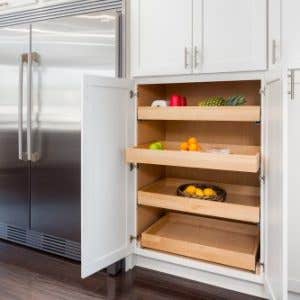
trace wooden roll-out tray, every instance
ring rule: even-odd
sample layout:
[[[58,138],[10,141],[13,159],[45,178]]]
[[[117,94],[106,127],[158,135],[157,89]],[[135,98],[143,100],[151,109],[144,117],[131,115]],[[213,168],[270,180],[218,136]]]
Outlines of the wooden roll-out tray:
[[[229,266],[254,271],[256,267],[256,259],[259,247],[259,230],[257,226],[243,223],[232,222],[201,217],[175,213],[168,213],[154,224],[141,235],[141,246],[144,247],[198,259],[204,260]]]
[[[180,151],[180,142],[161,141],[165,148],[165,150],[153,150],[149,149],[149,144],[145,144],[135,147],[127,149],[126,154],[126,161],[130,163],[139,163],[159,165],[183,167],[233,171],[246,172],[250,172],[254,173],[258,172],[260,163],[260,147],[256,146],[235,145],[219,144],[200,144],[204,151]],[[225,148],[230,150],[230,154],[211,153],[206,151],[213,148]]]

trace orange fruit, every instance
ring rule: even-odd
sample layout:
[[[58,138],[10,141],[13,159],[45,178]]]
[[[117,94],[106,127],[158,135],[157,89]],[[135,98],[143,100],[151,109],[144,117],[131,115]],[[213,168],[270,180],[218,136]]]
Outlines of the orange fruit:
[[[189,145],[189,150],[192,151],[198,151],[198,145],[196,143],[192,143],[190,144]]]
[[[188,144],[197,144],[198,142],[197,138],[193,137],[190,137],[188,140]]]
[[[186,151],[190,148],[189,147],[188,143],[184,142],[182,144],[181,142],[180,148],[181,150]]]

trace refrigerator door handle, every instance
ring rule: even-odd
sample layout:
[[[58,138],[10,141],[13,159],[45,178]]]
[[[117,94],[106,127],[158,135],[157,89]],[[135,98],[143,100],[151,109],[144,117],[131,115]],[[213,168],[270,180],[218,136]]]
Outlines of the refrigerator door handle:
[[[21,54],[20,56],[19,69],[19,93],[18,112],[18,154],[19,160],[24,160],[23,145],[23,87],[24,75],[23,77],[24,69],[24,63],[27,62],[27,54]]]
[[[27,144],[28,160],[32,162],[36,162],[39,158],[39,153],[33,151],[32,142],[32,108],[33,110],[32,103],[32,99],[33,77],[33,70],[35,66],[40,66],[40,55],[36,52],[31,52],[28,56],[28,71],[29,69],[28,78],[28,101],[27,122]]]

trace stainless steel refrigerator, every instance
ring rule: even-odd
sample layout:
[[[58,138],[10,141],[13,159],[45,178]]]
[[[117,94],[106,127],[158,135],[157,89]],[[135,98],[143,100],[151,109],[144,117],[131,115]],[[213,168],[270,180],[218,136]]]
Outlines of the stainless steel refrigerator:
[[[80,205],[81,193],[80,189],[81,163],[81,91],[82,77],[84,73],[91,73],[114,77],[118,68],[119,42],[119,15],[115,12],[94,12],[89,14],[62,17],[28,24],[0,28],[0,237],[15,242],[74,259],[80,260]]]

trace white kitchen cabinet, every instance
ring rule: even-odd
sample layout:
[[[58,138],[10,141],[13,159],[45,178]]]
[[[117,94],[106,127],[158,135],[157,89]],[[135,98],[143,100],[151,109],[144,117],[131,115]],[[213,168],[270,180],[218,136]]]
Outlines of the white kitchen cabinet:
[[[194,0],[195,5],[194,10],[194,48],[198,50],[194,59],[199,61],[195,67],[195,72],[211,73],[220,72],[266,70],[266,58],[267,54],[266,47],[267,34],[266,19],[266,2],[262,0]],[[202,4],[201,8],[197,7]]]
[[[238,291],[259,296],[267,296],[271,299],[286,300],[286,271],[285,267],[286,253],[283,244],[285,237],[284,225],[286,204],[283,199],[282,170],[283,141],[282,130],[282,78],[269,78],[240,76],[239,80],[220,75],[213,81],[174,82],[170,78],[135,82],[119,79],[104,79],[98,76],[85,75],[83,87],[82,160],[82,276],[86,277],[108,266],[122,258],[126,258],[128,269],[139,266]],[[196,206],[202,211],[194,212],[193,217],[186,217],[195,207],[189,207],[171,191],[185,178],[214,181],[215,176],[230,189],[235,189],[239,194],[235,201],[216,205],[208,203],[206,207]],[[199,95],[213,93],[229,95],[234,91],[247,94],[249,104],[243,108],[253,116],[244,120],[236,119],[239,109],[232,108],[227,116],[226,123],[217,113],[212,121],[213,113],[206,110],[207,116],[193,105],[198,101]],[[175,141],[200,131],[202,138],[215,142],[234,144],[235,152],[231,158],[215,157],[211,159],[200,153],[184,153],[176,148]],[[175,90],[186,93],[191,106],[172,116],[163,111],[158,116],[150,105],[154,97],[165,98]],[[202,252],[195,244],[207,241],[198,238],[193,227],[194,222],[209,223],[216,230],[210,234],[218,234],[217,252]],[[149,140],[170,140],[165,143],[167,155],[148,149]],[[180,250],[172,249],[185,240],[185,231],[188,239],[193,238],[191,247],[180,247],[181,256],[173,255]],[[203,162],[210,171],[204,171],[195,166],[191,166],[189,158],[195,160],[198,154],[197,163]],[[220,222],[231,233],[224,239],[221,227],[213,222]],[[164,244],[164,239],[155,235],[159,230],[173,241]],[[212,219],[206,219],[200,215],[228,219],[225,223]],[[201,260],[188,253],[192,249],[197,253],[206,257]],[[232,259],[225,255],[228,247],[236,252]],[[161,218],[164,209],[178,212]],[[257,243],[260,243],[260,259],[256,261]],[[261,162],[259,173],[257,166],[249,171],[248,167]],[[194,116],[193,126],[186,118],[189,114]],[[182,229],[182,225],[191,227],[189,232]],[[210,126],[206,126],[206,117],[210,117]],[[169,246],[169,253],[159,250]],[[258,204],[251,208],[253,199]],[[231,159],[230,164],[225,164],[226,159]],[[255,114],[257,108],[263,113]],[[177,230],[172,230],[172,221]],[[259,93],[261,86],[265,92]],[[176,167],[181,160],[181,168]],[[243,237],[244,230],[249,233]],[[243,129],[236,131],[235,126]],[[227,244],[227,240],[236,242]],[[240,173],[235,173],[237,166]],[[257,123],[257,117],[262,121]],[[221,261],[223,265],[215,264]],[[220,165],[216,167],[216,160]],[[226,134],[221,134],[224,129]]]
[[[136,0],[132,2],[132,22],[133,35],[132,56],[135,62],[133,69],[133,73],[139,75],[183,74],[191,73],[192,69],[191,64],[192,34],[192,0],[150,0]]]
[[[267,5],[265,0],[188,0],[184,1],[180,0],[173,1],[167,0],[160,1],[134,0],[131,4],[131,42],[132,76],[177,75],[193,73],[209,73],[243,71],[265,70],[267,61]]]

